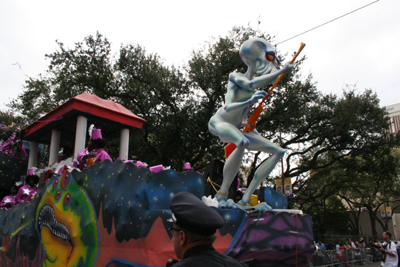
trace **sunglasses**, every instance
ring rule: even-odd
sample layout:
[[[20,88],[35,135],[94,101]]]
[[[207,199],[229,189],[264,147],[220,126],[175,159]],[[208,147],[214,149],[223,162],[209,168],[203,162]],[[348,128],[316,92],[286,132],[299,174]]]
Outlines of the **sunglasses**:
[[[182,231],[186,233],[186,231],[182,229],[178,229],[173,227],[174,226],[172,226],[167,229],[173,234],[173,231],[179,232]]]

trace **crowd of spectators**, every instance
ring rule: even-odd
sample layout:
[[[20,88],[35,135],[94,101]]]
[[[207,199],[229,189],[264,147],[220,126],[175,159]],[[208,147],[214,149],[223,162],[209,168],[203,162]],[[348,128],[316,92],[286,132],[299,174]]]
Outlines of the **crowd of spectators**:
[[[367,245],[363,238],[361,238],[355,242],[350,238],[343,241],[339,241],[335,244],[331,239],[327,243],[323,243],[320,239],[318,242],[314,241],[317,254],[313,255],[314,266],[323,265],[323,262],[326,263],[329,261],[334,262],[360,262],[367,258],[367,251],[366,249]]]
[[[314,266],[318,266],[334,264],[340,262],[347,264],[348,262],[357,263],[361,263],[364,261],[369,260],[375,262],[385,262],[385,254],[387,254],[387,244],[391,242],[400,248],[400,242],[389,241],[390,237],[385,239],[385,234],[390,235],[388,232],[384,232],[383,236],[383,240],[371,239],[367,244],[362,237],[357,241],[355,242],[350,238],[346,239],[343,241],[338,241],[335,245],[331,240],[324,244],[320,239],[318,242],[314,241],[316,251],[313,256],[312,261]],[[397,249],[390,248],[395,251]]]

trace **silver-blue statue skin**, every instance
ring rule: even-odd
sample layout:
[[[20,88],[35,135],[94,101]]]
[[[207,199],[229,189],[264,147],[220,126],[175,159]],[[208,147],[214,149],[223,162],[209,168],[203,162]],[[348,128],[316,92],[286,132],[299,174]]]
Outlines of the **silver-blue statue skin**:
[[[270,158],[259,166],[246,192],[238,204],[234,204],[234,207],[243,209],[254,208],[265,210],[271,210],[270,206],[265,203],[261,203],[256,206],[249,206],[248,202],[252,194],[262,182],[268,176],[285,153],[285,150],[258,134],[255,130],[247,132],[243,132],[239,129],[245,125],[249,109],[261,99],[267,96],[267,92],[256,90],[271,84],[283,73],[291,72],[293,68],[294,64],[286,63],[282,69],[277,69],[278,60],[275,55],[275,49],[270,43],[263,39],[257,38],[253,38],[244,42],[240,49],[240,56],[242,60],[248,67],[246,74],[232,72],[229,76],[227,91],[225,98],[225,104],[211,118],[208,125],[209,131],[214,135],[218,136],[223,142],[236,144],[236,148],[227,159],[223,171],[223,182],[216,196],[221,206],[225,206],[227,199],[227,195],[229,188],[240,168],[245,149],[266,152],[271,154]]]

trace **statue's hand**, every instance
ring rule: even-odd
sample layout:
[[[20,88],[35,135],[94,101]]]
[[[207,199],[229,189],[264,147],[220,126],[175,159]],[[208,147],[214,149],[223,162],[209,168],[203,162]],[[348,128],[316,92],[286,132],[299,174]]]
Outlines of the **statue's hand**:
[[[288,73],[292,71],[294,67],[294,64],[290,64],[289,62],[286,62],[283,68],[284,72],[284,73]]]
[[[248,101],[248,102],[250,105],[254,105],[259,99],[262,99],[268,95],[267,92],[263,91],[257,91],[257,92],[252,95],[252,96]]]

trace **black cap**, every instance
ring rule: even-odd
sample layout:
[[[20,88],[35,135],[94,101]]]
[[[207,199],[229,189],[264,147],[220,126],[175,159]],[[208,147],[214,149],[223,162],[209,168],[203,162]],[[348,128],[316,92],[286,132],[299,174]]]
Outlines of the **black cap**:
[[[204,203],[194,195],[188,192],[179,192],[171,199],[170,206],[173,213],[173,222],[188,231],[202,235],[206,236],[214,234],[216,230],[224,226],[224,221],[220,214],[216,211]]]

